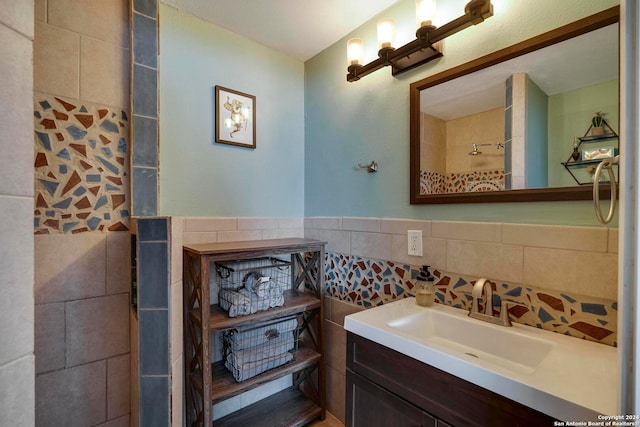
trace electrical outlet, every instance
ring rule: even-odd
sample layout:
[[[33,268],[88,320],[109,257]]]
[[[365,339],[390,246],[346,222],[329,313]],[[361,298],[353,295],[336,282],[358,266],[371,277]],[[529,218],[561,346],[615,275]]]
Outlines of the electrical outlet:
[[[422,230],[408,230],[408,255],[417,256],[423,256],[422,234]]]

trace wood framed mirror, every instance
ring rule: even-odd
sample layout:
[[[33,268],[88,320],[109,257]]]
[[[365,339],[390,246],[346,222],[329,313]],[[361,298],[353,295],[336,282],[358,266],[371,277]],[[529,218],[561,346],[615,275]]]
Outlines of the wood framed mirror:
[[[410,204],[419,204],[590,200],[594,186],[588,182],[569,182],[571,175],[562,164],[571,156],[575,138],[586,136],[590,129],[591,114],[606,109],[608,124],[618,131],[619,97],[618,69],[619,39],[619,7],[616,6],[469,62],[410,84]],[[530,83],[543,94],[539,105],[549,104],[560,97],[575,96],[576,91],[588,87],[594,97],[592,88],[606,83],[610,100],[600,109],[562,118],[562,123],[549,124],[558,116],[547,112],[545,124],[526,125],[525,112],[514,113],[515,99],[529,93]],[[463,133],[457,121],[460,117],[473,118],[468,123],[487,121],[487,117],[497,117],[492,132],[497,134],[476,140],[464,139],[459,134],[456,148],[446,146],[453,137],[447,134]],[[522,154],[533,150],[542,161],[544,170],[542,183],[520,177],[523,162],[530,163]],[[515,120],[525,121],[520,127],[535,130],[534,136],[515,137]],[[482,152],[502,152],[502,172],[498,156],[474,156]],[[607,52],[606,58],[594,60],[588,54],[594,51]],[[473,171],[472,166],[484,162],[491,170]],[[601,197],[609,197],[608,185],[601,185]],[[438,121],[438,129],[424,127],[433,119]],[[582,72],[599,67],[595,77]],[[446,171],[446,165],[457,163],[457,169]],[[486,101],[484,106],[476,106],[478,98]],[[523,90],[516,95],[516,80]],[[522,158],[516,159],[514,152],[519,152]],[[440,159],[449,155],[454,161]],[[466,95],[476,98],[472,103]],[[471,162],[471,157],[483,160]],[[434,144],[441,144],[434,152]]]

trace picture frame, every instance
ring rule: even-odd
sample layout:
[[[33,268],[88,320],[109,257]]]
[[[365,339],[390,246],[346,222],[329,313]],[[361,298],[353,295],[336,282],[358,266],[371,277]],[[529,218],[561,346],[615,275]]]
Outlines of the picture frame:
[[[607,146],[603,147],[586,148],[582,150],[582,155],[581,159],[584,161],[602,159],[616,156],[615,155],[615,148],[612,146]]]
[[[255,149],[256,147],[256,96],[217,85],[215,87],[215,142],[225,144]]]

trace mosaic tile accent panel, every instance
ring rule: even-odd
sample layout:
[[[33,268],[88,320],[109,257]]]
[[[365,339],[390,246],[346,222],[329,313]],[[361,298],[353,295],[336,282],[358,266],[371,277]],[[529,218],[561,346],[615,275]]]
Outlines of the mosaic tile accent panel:
[[[34,135],[35,149],[35,197],[34,226],[35,234],[123,231],[129,229],[128,130],[128,117],[125,111],[115,111],[111,108],[92,104],[68,101],[58,97],[36,95],[34,106],[35,131]]]
[[[447,180],[445,175],[437,172],[432,172],[424,170],[420,170],[420,194],[424,195],[431,194],[442,194],[447,192]]]
[[[392,262],[367,259],[354,256],[331,253],[326,253],[325,258],[325,293],[330,296],[361,305],[368,308],[390,302],[396,299],[413,296],[412,290],[415,286],[415,280],[419,270],[405,264],[397,264]]]
[[[458,173],[444,174],[422,170],[420,173],[420,194],[438,194],[449,193],[472,192],[495,191],[500,191],[505,189],[505,175],[504,170],[495,170],[471,171]]]
[[[537,289],[520,285],[500,282],[490,282],[494,291],[492,303],[495,315],[499,314],[502,301],[509,301],[508,310],[512,322],[519,323],[616,347],[617,317],[617,301],[596,298],[554,291]],[[327,253],[325,267],[325,291],[326,295],[366,307],[374,307],[400,298],[413,297],[419,267],[387,261],[375,260],[334,253]],[[472,299],[471,292],[476,279],[436,270],[433,273],[435,277],[436,302],[469,311]]]

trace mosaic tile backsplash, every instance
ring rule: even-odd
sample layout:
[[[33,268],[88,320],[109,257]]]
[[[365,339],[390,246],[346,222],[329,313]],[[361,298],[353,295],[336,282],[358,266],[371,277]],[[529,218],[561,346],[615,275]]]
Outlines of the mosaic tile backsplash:
[[[35,132],[34,138],[35,146],[35,195],[34,228],[35,234],[123,231],[129,229],[128,135],[128,117],[125,111],[115,111],[111,108],[85,103],[71,102],[56,96],[36,96],[34,104]]]
[[[500,191],[505,189],[505,176],[503,168],[502,170],[494,170],[472,171],[456,173],[444,174],[424,170],[420,171],[420,194],[438,194],[468,192],[493,191]]]
[[[507,283],[491,282],[494,291],[493,304],[494,314],[498,315],[502,300],[513,302],[508,309],[511,321],[547,330],[616,347],[617,315],[617,301],[608,300],[528,287]],[[420,267],[327,252],[325,267],[325,291],[327,295],[366,307],[372,307],[401,298],[412,297]],[[475,279],[436,270],[433,273],[435,277],[436,302],[469,311],[472,302],[471,292]]]

